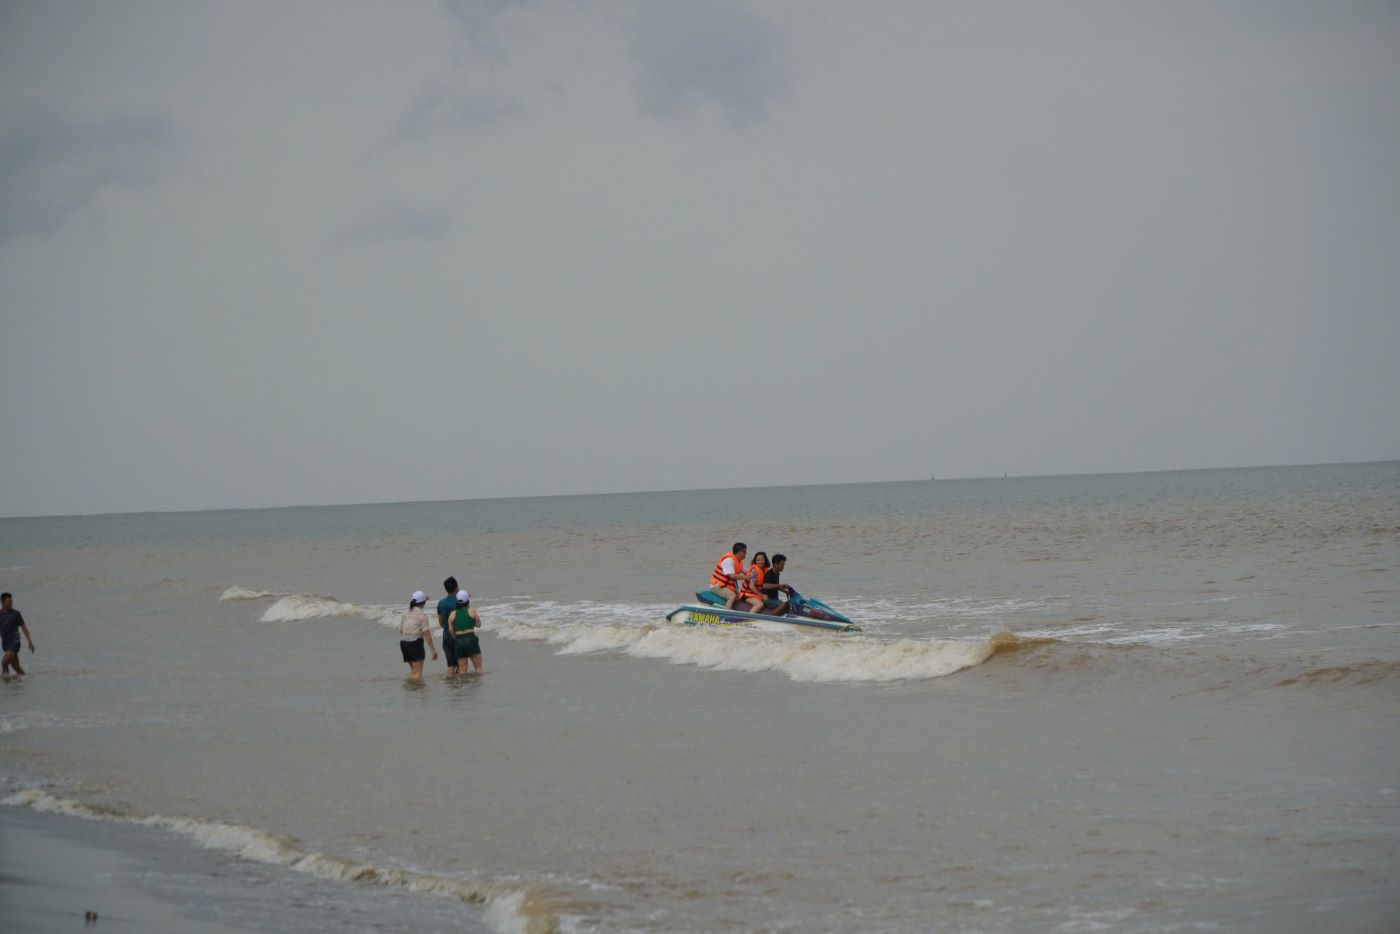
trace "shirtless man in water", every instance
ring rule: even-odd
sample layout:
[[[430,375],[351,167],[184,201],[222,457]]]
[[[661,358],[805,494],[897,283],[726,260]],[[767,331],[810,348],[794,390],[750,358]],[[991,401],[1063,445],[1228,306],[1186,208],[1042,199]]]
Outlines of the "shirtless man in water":
[[[19,662],[19,655],[21,648],[20,633],[27,640],[30,652],[36,651],[32,638],[21,613],[13,608],[13,598],[11,592],[0,593],[0,644],[3,648],[3,669],[0,673],[9,674],[13,668],[14,673],[22,675],[25,673]]]

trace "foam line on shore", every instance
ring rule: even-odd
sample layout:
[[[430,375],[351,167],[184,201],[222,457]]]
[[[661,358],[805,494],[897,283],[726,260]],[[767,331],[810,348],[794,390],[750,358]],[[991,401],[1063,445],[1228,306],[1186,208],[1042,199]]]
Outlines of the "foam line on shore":
[[[396,888],[448,897],[483,907],[486,924],[503,934],[542,934],[558,930],[560,920],[549,904],[550,894],[531,886],[438,876],[415,871],[353,862],[299,848],[293,840],[248,827],[192,818],[161,816],[136,816],[59,797],[41,789],[33,788],[15,792],[1,799],[0,804],[77,817],[158,828],[190,838],[203,847],[229,853],[241,859],[284,867],[323,879]]]

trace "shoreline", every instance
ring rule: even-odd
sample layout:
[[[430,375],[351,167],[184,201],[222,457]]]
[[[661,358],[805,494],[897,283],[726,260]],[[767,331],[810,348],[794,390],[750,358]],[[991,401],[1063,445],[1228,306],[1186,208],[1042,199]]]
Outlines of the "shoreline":
[[[249,861],[223,851],[203,847],[165,829],[40,810],[14,804],[0,805],[0,918],[6,931],[37,932],[87,925],[86,912],[97,912],[93,929],[108,931],[165,931],[204,934],[321,930],[374,931],[389,929],[490,931],[479,910],[454,900],[400,890],[368,889],[351,882],[321,879],[283,867]]]
[[[86,923],[86,912],[94,911],[103,930],[182,930],[204,934],[232,934],[253,929],[228,926],[188,910],[189,905],[170,897],[163,897],[140,883],[142,876],[200,871],[199,860],[175,853],[174,841],[157,839],[164,834],[149,828],[123,826],[7,805],[0,808],[0,897],[6,929],[15,932],[52,930]]]

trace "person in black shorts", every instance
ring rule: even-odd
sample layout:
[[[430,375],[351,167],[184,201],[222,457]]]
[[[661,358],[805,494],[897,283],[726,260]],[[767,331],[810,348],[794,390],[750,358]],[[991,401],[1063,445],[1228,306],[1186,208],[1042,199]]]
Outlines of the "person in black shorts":
[[[403,659],[410,667],[410,680],[417,682],[422,680],[422,673],[425,657],[425,639],[435,661],[438,655],[433,643],[429,619],[424,609],[427,599],[426,593],[416,590],[411,597],[409,607],[400,622],[400,646]]]
[[[448,625],[448,619],[450,615],[456,608],[456,593],[459,589],[457,579],[453,576],[449,576],[443,583],[447,596],[439,600],[436,606],[437,615],[442,631],[443,654],[446,661],[449,672],[457,672],[457,658],[455,648],[455,643]]]
[[[3,669],[0,673],[9,674],[12,670],[21,676],[25,673],[19,662],[19,655],[21,648],[21,632],[27,642],[31,653],[36,651],[32,638],[21,613],[13,608],[13,597],[10,592],[0,593],[0,645],[3,649]]]

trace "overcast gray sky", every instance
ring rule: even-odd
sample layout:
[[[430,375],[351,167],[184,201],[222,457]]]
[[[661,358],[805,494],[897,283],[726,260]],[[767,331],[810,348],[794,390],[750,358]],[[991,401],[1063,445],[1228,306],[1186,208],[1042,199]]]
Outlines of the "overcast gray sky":
[[[1400,4],[1325,2],[586,2],[3,2],[0,22],[0,515],[444,498],[1380,459],[1400,457]]]

